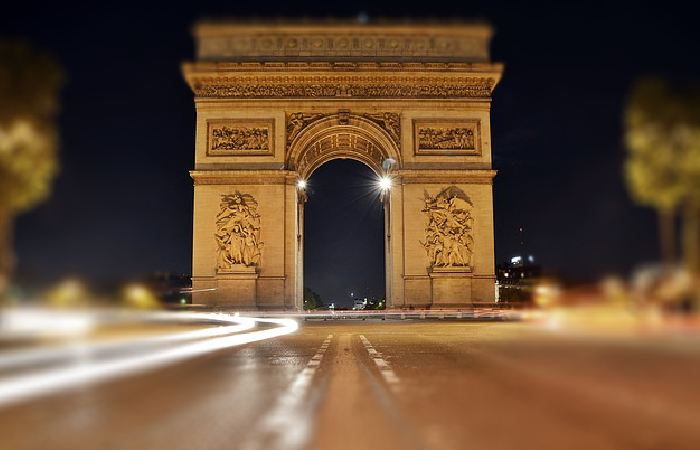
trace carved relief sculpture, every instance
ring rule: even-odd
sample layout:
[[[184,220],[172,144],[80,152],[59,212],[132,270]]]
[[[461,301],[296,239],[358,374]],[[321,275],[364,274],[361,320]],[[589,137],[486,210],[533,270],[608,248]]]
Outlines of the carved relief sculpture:
[[[272,121],[265,121],[253,122],[245,120],[233,120],[213,121],[208,123],[208,154],[211,156],[224,156],[272,154],[272,146],[273,128]]]
[[[474,242],[472,234],[474,220],[472,214],[473,204],[463,191],[455,186],[451,186],[442,190],[434,197],[430,197],[426,191],[425,196],[425,206],[422,212],[427,216],[427,225],[425,229],[425,242],[419,242],[425,247],[429,262],[429,268],[441,268],[462,267],[471,271]]]
[[[215,150],[268,150],[268,146],[269,138],[267,129],[241,127],[243,128],[230,128],[223,126],[224,127],[212,129],[212,143],[210,149]]]
[[[287,121],[287,144],[289,145],[303,129],[311,123],[324,117],[324,114],[312,114],[300,112],[289,114]]]
[[[475,139],[474,130],[467,128],[421,128],[418,134],[418,148],[421,150],[439,149],[440,150],[471,150],[475,149]]]
[[[367,118],[380,125],[383,129],[387,131],[395,143],[400,147],[400,118],[398,113],[385,112],[384,113],[372,114],[363,114],[363,117]]]
[[[435,121],[418,121],[414,123],[415,154],[420,155],[458,155],[462,154],[471,155],[477,155],[481,153],[480,130],[480,124],[478,120],[455,121],[448,120],[442,121],[439,120]]]
[[[257,211],[258,207],[257,201],[250,195],[237,192],[235,195],[221,195],[220,210],[216,218],[217,228],[215,235],[218,248],[217,252],[217,268],[219,272],[230,272],[236,270],[235,266],[252,267],[260,264],[262,250],[264,245],[260,240],[260,216]]]

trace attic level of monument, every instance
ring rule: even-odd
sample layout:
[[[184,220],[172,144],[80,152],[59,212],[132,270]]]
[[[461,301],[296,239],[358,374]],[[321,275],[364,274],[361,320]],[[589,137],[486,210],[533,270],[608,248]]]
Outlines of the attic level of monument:
[[[197,58],[201,61],[218,61],[331,60],[363,60],[367,59],[484,62],[489,61],[489,43],[492,33],[490,25],[475,23],[429,23],[417,24],[393,22],[360,24],[356,22],[312,22],[295,24],[228,22],[215,21],[199,23],[193,31],[197,40]]]
[[[238,98],[243,99],[306,98],[322,99],[345,98],[366,98],[427,99],[432,98],[488,100],[498,82],[503,69],[502,65],[491,63],[489,57],[490,27],[483,24],[415,25],[403,24],[368,25],[356,24],[299,24],[295,25],[226,23],[204,23],[195,27],[197,42],[197,62],[183,64],[183,74],[198,98]]]

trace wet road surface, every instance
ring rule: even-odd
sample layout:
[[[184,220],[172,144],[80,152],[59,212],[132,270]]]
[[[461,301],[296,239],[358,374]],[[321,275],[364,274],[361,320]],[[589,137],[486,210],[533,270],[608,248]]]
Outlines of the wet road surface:
[[[443,321],[367,321],[304,322],[296,333],[212,353],[163,368],[37,398],[0,408],[0,449],[319,449],[695,449],[700,448],[700,348],[696,337],[581,337],[544,331],[523,323]]]

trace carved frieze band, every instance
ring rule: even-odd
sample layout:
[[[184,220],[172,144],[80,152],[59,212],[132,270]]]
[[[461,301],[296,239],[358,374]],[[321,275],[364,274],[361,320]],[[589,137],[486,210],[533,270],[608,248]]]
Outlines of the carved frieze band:
[[[416,155],[480,155],[482,146],[481,141],[481,128],[479,120],[432,120],[428,121],[416,120],[414,124],[414,147]]]
[[[213,59],[240,57],[272,57],[295,56],[338,57],[356,57],[360,56],[383,57],[435,57],[468,58],[474,60],[486,60],[488,56],[488,42],[485,36],[477,35],[467,36],[450,33],[426,35],[387,33],[371,33],[361,30],[357,30],[352,33],[306,33],[298,32],[293,34],[260,32],[248,34],[240,31],[234,35],[204,36],[199,37],[198,54],[200,58]]]
[[[260,216],[258,212],[258,204],[252,195],[237,193],[230,195],[221,195],[220,210],[216,217],[217,230],[215,234],[217,245],[217,273],[249,272],[260,265],[262,249],[264,245],[260,240]]]
[[[339,118],[341,124],[349,122],[350,117],[361,117],[371,121],[383,128],[399,148],[400,146],[400,117],[398,113],[389,112],[377,113],[352,114],[347,110],[341,110],[340,112],[331,114],[297,112],[287,115],[287,144],[288,148],[297,136],[306,128],[316,122],[323,119],[336,116]]]
[[[226,119],[224,120],[208,121],[207,152],[207,156],[243,156],[274,155],[274,124],[272,120]]]
[[[451,77],[447,78],[422,76],[416,77],[364,77],[359,75],[317,76],[297,75],[299,76],[263,77],[194,77],[191,85],[196,96],[201,97],[264,98],[284,98],[288,97],[301,98],[313,97],[317,98],[354,97],[365,98],[369,97],[378,98],[489,98],[497,80],[491,77]]]
[[[425,242],[418,241],[425,248],[430,270],[439,270],[460,269],[470,271],[473,265],[474,240],[472,233],[474,222],[472,214],[473,205],[470,199],[462,190],[455,186],[451,186],[443,189],[433,197],[425,191],[424,207],[421,211],[425,216],[427,220],[425,231]]]

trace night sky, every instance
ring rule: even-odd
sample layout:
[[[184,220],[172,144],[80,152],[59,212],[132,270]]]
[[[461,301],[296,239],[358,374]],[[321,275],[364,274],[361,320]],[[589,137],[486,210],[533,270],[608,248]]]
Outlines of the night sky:
[[[352,1],[333,6],[328,2],[201,2],[188,6],[119,2],[118,7],[97,2],[84,6],[19,2],[4,6],[0,19],[0,35],[22,37],[54,54],[64,66],[68,80],[62,95],[61,132],[61,168],[51,199],[17,220],[17,270],[19,278],[47,284],[74,274],[96,283],[134,278],[157,270],[190,273],[192,184],[187,171],[192,168],[195,119],[191,93],[180,75],[180,62],[194,58],[190,27],[198,18],[254,16],[357,16],[361,11],[371,17],[455,17],[488,19],[497,29],[492,47],[493,60],[506,63],[504,78],[493,96],[492,115],[494,167],[500,171],[495,181],[496,261],[501,261],[520,251],[518,228],[524,227],[527,251],[546,267],[571,280],[587,281],[608,273],[626,274],[638,263],[656,259],[656,218],[651,210],[632,206],[621,177],[623,156],[621,117],[626,92],[634,78],[645,74],[696,77],[700,69],[697,47],[700,37],[695,12],[667,0],[648,7],[639,2],[616,6],[613,2],[543,5],[527,2],[511,5],[500,1],[408,4],[404,2]],[[358,183],[369,173],[358,164],[343,162],[322,167],[312,179],[316,205],[309,205],[310,212],[334,196],[339,204],[357,204],[352,217],[340,207],[324,212],[324,224],[316,223],[307,229],[307,274],[322,274],[331,263],[351,279],[368,281],[357,289],[383,290],[382,254],[373,241],[381,232],[377,202],[368,201]],[[321,228],[348,227],[340,249],[330,246],[331,235]],[[343,261],[334,254],[344,248],[363,253]],[[343,190],[337,186],[340,179],[354,188]],[[350,286],[337,286],[339,294]]]

